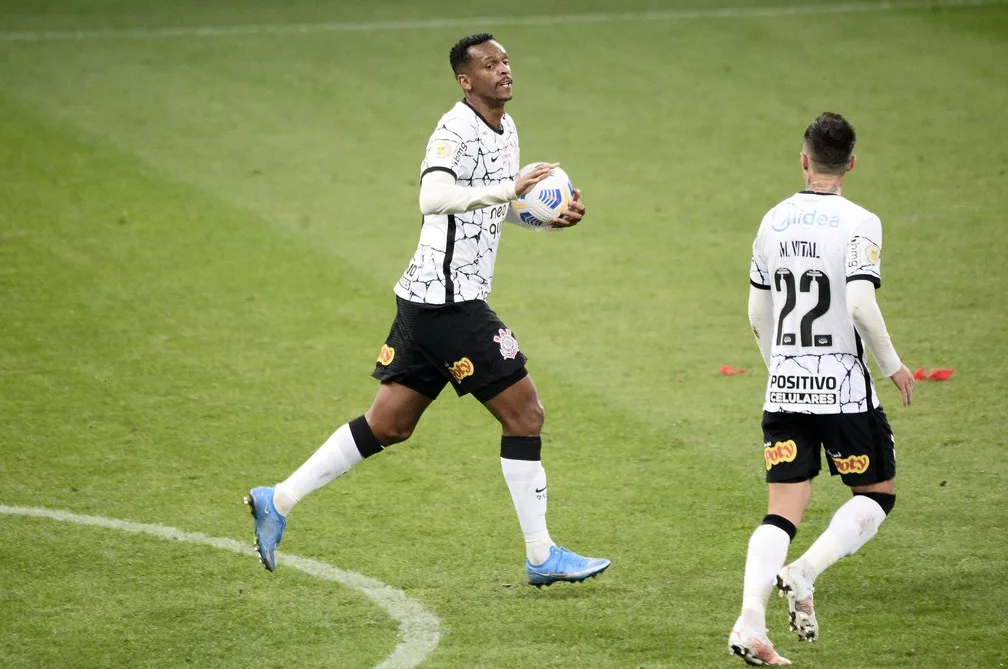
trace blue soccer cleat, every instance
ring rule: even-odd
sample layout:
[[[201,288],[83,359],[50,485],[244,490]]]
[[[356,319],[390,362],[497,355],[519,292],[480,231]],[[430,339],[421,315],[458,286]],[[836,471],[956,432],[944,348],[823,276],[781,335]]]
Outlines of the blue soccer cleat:
[[[274,489],[270,487],[257,487],[250,490],[244,501],[250,508],[255,524],[256,547],[261,561],[268,571],[275,571],[276,566],[275,553],[276,548],[281,540],[286,524],[286,518],[277,511],[273,502],[273,495]]]
[[[537,587],[546,586],[559,581],[580,582],[600,574],[610,566],[610,561],[606,559],[585,557],[558,546],[550,546],[550,557],[543,563],[539,565],[533,565],[529,562],[526,563],[526,570],[529,583]]]

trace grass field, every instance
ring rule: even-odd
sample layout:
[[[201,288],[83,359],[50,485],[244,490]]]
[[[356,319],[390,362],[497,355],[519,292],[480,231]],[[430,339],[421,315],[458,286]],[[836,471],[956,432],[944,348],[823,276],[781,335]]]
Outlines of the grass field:
[[[892,384],[877,384],[897,436],[899,502],[875,540],[820,578],[816,593],[823,638],[811,647],[789,637],[783,603],[771,602],[770,635],[782,654],[804,667],[1002,667],[1008,664],[1008,533],[1005,399],[1008,395],[1008,77],[1008,4],[996,1],[937,7],[768,0],[641,0],[410,2],[6,0],[0,4],[0,506],[0,664],[6,667],[329,667],[520,668],[656,668],[733,666],[725,641],[738,610],[746,541],[766,509],[759,420],[765,374],[745,314],[750,244],[764,210],[801,186],[797,155],[804,126],[821,111],[841,111],[858,128],[858,164],[845,193],[881,215],[885,228],[884,286],[878,297],[898,350],[910,368],[955,367],[949,382],[919,384],[914,407],[901,410]],[[551,486],[550,531],[565,546],[614,561],[608,573],[582,586],[526,587],[521,537],[499,465],[499,427],[477,402],[442,394],[414,436],[305,500],[292,515],[282,549],[398,587],[440,620],[440,642],[428,656],[385,661],[400,640],[398,624],[360,592],[285,566],[268,575],[251,556],[146,535],[9,513],[15,507],[40,507],[252,542],[251,521],[240,499],[249,486],[281,480],[341,424],[365,411],[377,387],[369,374],[394,312],[392,288],[418,241],[417,178],[425,142],[437,119],[459,96],[446,59],[459,35],[491,29],[512,55],[516,97],[508,107],[522,136],[523,161],[558,160],[583,190],[589,216],[576,230],[541,236],[510,228],[502,242],[491,304],[518,336],[547,411],[544,458]],[[807,548],[848,494],[838,481],[821,477],[791,553]],[[722,377],[723,363],[751,373]]]

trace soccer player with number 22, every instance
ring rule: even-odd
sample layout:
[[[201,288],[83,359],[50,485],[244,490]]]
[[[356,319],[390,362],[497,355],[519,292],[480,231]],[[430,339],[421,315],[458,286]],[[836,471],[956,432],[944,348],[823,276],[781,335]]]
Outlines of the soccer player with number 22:
[[[813,583],[825,569],[871,540],[895,504],[895,451],[892,433],[869,374],[864,349],[870,350],[880,369],[896,386],[906,407],[911,401],[915,380],[894,349],[874,295],[881,282],[882,231],[880,218],[842,196],[843,179],[855,165],[853,128],[840,114],[824,113],[807,126],[800,158],[806,188],[776,205],[763,218],[753,245],[750,281],[749,318],[769,371],[762,421],[764,460],[769,491],[768,513],[750,537],[744,575],[742,611],[729,636],[729,651],[752,665],[776,666],[790,664],[768,641],[765,618],[767,600],[775,584],[788,604],[791,628],[801,640],[814,642],[820,633],[813,606]],[[851,488],[853,497],[836,511],[829,526],[802,556],[785,566],[787,551],[810,500],[811,481],[820,471],[821,447],[826,453],[829,470]]]

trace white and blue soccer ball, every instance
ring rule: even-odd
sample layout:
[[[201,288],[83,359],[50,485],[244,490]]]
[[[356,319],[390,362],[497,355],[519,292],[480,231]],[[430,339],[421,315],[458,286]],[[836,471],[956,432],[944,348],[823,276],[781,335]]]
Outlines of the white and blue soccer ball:
[[[569,177],[563,169],[557,167],[552,170],[549,176],[539,182],[528,192],[512,203],[514,211],[523,226],[534,229],[544,229],[549,228],[552,220],[566,209],[574,197],[574,189]],[[540,162],[524,166],[519,172],[520,176],[544,164]]]

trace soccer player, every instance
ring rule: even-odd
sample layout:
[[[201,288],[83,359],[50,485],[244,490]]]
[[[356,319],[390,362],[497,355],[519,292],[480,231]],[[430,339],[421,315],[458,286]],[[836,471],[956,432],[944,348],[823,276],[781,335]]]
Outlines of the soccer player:
[[[419,203],[423,216],[419,243],[412,260],[394,288],[398,309],[372,375],[382,382],[368,412],[343,425],[297,470],[275,487],[254,487],[245,498],[254,518],[257,551],[267,570],[276,569],[275,549],[284,532],[287,515],[302,498],[390,445],[409,439],[424,412],[449,382],[459,396],[471,393],[501,423],[500,463],[525,537],[527,579],[537,587],[559,581],[581,581],[605,571],[610,560],[584,557],[554,544],[546,527],[547,483],[541,460],[541,430],[545,415],[515,335],[487,305],[503,222],[520,223],[508,205],[549,175],[555,163],[543,165],[519,177],[519,145],[516,127],[503,108],[512,97],[512,72],[507,51],[487,32],[463,37],[450,51],[450,64],[465,97],[441,117],[428,142],[421,168]],[[577,225],[586,213],[577,190],[571,204],[551,222],[553,230]]]
[[[845,175],[855,167],[855,130],[840,114],[824,113],[806,127],[800,160],[806,188],[776,205],[764,216],[753,245],[748,316],[769,372],[762,423],[766,477],[769,487],[768,513],[750,537],[744,575],[742,611],[729,636],[729,650],[750,664],[773,666],[791,664],[777,653],[766,635],[765,608],[775,583],[789,604],[790,626],[800,640],[815,641],[819,633],[813,605],[814,580],[842,557],[853,554],[874,536],[895,503],[895,453],[893,436],[870,377],[864,351],[870,350],[881,371],[898,387],[904,406],[910,405],[915,382],[893,347],[874,294],[881,284],[882,229],[879,217],[842,196]],[[820,471],[820,448],[825,450],[830,471],[852,489],[853,497],[836,511],[828,528],[801,557],[784,567],[787,551],[810,499],[811,481]]]

